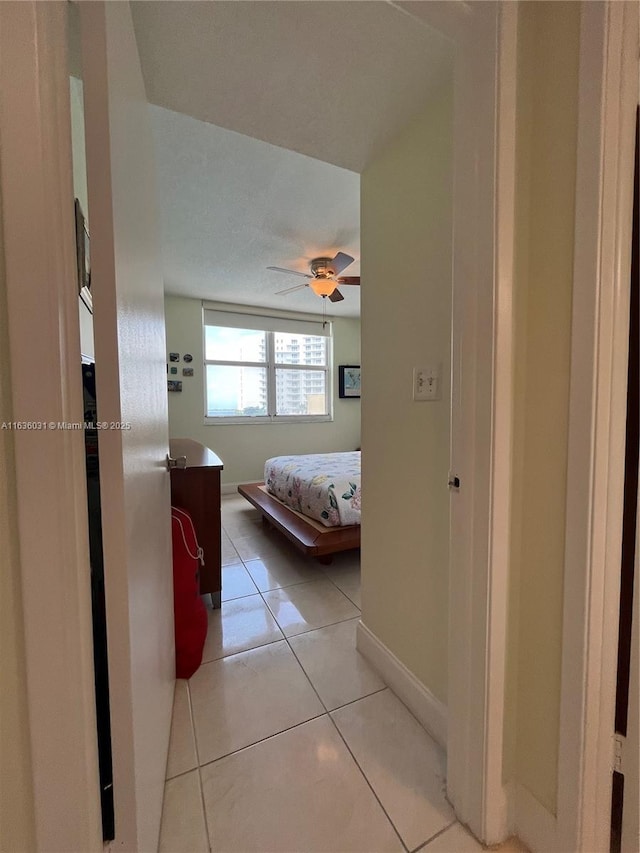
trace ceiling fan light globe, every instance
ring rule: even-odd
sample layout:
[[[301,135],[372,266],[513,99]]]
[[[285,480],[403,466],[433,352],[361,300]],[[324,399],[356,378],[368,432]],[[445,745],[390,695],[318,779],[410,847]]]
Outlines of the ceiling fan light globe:
[[[308,284],[317,296],[330,296],[337,287],[337,282],[331,279],[314,279]]]

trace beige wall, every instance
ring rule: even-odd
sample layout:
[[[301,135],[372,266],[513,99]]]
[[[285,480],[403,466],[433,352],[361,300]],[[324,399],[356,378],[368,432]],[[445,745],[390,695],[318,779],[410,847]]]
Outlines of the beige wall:
[[[577,86],[580,4],[571,2],[525,2],[520,5],[518,63],[515,320],[514,494],[511,563],[510,618],[508,651],[507,756],[504,775],[521,783],[552,813],[556,810],[559,723],[568,421],[577,117]]]
[[[15,469],[12,432],[0,428],[0,719],[0,850],[7,853],[33,850],[35,846],[33,795],[31,781],[29,732],[25,674],[26,663],[24,646],[21,585],[15,492]],[[6,296],[4,270],[4,259],[0,247],[0,422],[11,421],[11,389],[10,385]]]
[[[365,171],[361,179],[362,314],[363,410],[363,521],[362,534],[363,622],[440,700],[447,701],[447,660],[449,501],[447,482],[449,451],[450,393],[452,122],[452,86],[449,80],[425,109]],[[440,363],[443,377],[442,400],[430,402],[412,402],[412,369]]]
[[[360,322],[356,319],[337,319],[333,323],[334,421],[325,423],[287,424],[242,424],[204,425],[203,342],[202,305],[199,300],[167,295],[165,302],[167,352],[191,353],[193,357],[194,376],[190,378],[174,377],[183,380],[183,392],[169,394],[169,414],[170,436],[192,438],[213,449],[224,461],[222,481],[229,484],[262,480],[265,459],[275,455],[351,450],[360,446],[360,401],[356,399],[339,400],[337,374],[339,364],[360,364]],[[179,373],[184,365],[182,361],[178,365]]]

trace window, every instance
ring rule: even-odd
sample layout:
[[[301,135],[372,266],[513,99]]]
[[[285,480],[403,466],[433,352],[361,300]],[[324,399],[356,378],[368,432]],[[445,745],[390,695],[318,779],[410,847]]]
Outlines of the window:
[[[205,360],[205,419],[210,423],[265,422],[293,420],[329,420],[331,416],[330,401],[330,325],[312,321],[260,316],[205,309],[204,316]]]

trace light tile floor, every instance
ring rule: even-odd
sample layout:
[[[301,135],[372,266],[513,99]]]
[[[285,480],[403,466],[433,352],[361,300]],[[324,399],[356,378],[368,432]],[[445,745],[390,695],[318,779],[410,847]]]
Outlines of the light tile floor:
[[[187,682],[178,680],[176,687],[159,851],[186,853],[313,853],[384,852],[474,853],[483,849],[457,821],[444,795],[444,757],[439,747],[354,648],[360,610],[360,569],[357,551],[338,555],[328,567],[300,555],[280,534],[263,528],[258,513],[240,496],[223,498],[223,601],[221,610],[209,611],[209,629],[201,669]],[[502,852],[525,850],[514,842],[501,847]]]

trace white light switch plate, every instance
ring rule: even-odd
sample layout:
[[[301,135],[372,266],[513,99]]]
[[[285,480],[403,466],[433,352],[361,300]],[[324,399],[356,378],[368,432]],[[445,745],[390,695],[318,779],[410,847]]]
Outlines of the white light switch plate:
[[[436,365],[431,367],[415,367],[413,370],[413,401],[424,401],[439,400],[441,397],[441,385],[439,368]]]

